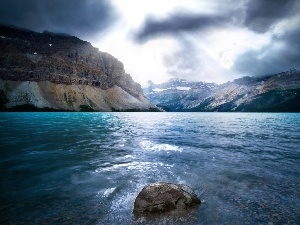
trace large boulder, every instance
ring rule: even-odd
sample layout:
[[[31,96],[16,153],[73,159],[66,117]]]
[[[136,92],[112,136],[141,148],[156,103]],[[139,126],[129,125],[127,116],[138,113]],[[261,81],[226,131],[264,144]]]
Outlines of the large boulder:
[[[160,182],[146,185],[138,195],[134,203],[134,209],[133,211],[135,215],[152,214],[158,213],[173,212],[181,212],[198,205],[201,203],[200,199],[196,195],[190,188],[184,185]]]

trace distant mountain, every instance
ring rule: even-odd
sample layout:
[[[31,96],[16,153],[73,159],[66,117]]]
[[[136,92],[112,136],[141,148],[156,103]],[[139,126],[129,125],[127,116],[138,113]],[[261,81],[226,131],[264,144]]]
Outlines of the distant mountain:
[[[58,34],[47,31],[39,33],[24,29],[0,25],[0,111],[16,111],[57,110],[80,111],[140,111],[157,110],[156,106],[150,103],[148,99],[144,96],[142,88],[138,83],[134,82],[130,75],[125,73],[123,64],[108,53],[101,52],[89,43],[72,36],[65,34]]]
[[[300,71],[293,70],[281,73],[262,77],[245,77],[219,85],[213,83],[197,82],[188,82],[184,80],[173,79],[168,82],[157,85],[150,81],[148,83],[149,86],[143,90],[153,103],[167,111],[183,111],[206,112],[212,112],[216,111],[223,112],[237,111],[254,112],[300,112]]]
[[[171,79],[170,81],[160,84],[155,84],[151,81],[148,81],[148,87],[144,89],[144,92],[151,102],[152,102],[167,111],[185,111],[192,107],[195,102],[197,102],[206,97],[208,97],[212,90],[214,90],[218,85],[213,83],[197,82],[189,82],[185,80],[179,79]]]

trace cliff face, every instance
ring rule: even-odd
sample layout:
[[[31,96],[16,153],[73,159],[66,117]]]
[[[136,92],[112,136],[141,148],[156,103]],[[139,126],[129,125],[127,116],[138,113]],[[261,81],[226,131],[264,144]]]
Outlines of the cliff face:
[[[231,111],[262,112],[300,112],[300,72],[295,70],[258,78],[250,77],[245,77],[220,85],[201,82],[187,82],[183,80],[171,81],[160,85],[156,85],[150,82],[148,87],[145,92],[149,99],[154,103],[168,111],[198,111],[203,112],[222,111],[226,112]]]
[[[56,34],[48,32],[38,33],[27,30],[13,28],[5,26],[0,26],[0,89],[2,109],[9,108],[19,105],[32,105],[39,108],[46,107],[61,110],[73,110],[77,111],[88,108],[92,110],[100,111],[125,110],[135,109],[140,110],[148,110],[155,107],[146,98],[143,94],[143,91],[138,83],[134,82],[130,75],[125,73],[123,64],[115,58],[107,53],[101,52],[90,44],[75,37],[62,34]]]

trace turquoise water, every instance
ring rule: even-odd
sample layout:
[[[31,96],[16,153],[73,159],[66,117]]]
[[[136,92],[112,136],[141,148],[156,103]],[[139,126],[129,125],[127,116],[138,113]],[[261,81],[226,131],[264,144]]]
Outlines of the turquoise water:
[[[260,113],[0,113],[0,141],[1,145],[0,158],[0,224],[185,224],[300,224],[300,114]],[[197,209],[190,211],[185,215],[156,217],[152,218],[134,218],[132,214],[134,199],[145,184],[162,181],[186,184],[193,188],[203,202]]]

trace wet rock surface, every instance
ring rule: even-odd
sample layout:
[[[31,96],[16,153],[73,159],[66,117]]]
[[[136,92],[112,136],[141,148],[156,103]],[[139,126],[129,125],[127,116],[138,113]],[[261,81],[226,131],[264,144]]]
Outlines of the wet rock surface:
[[[133,211],[135,215],[153,214],[171,212],[182,212],[190,208],[192,208],[200,204],[201,202],[194,192],[187,186],[179,184],[176,184],[161,182],[157,183],[146,185],[138,195],[135,200],[134,205],[134,209]]]

